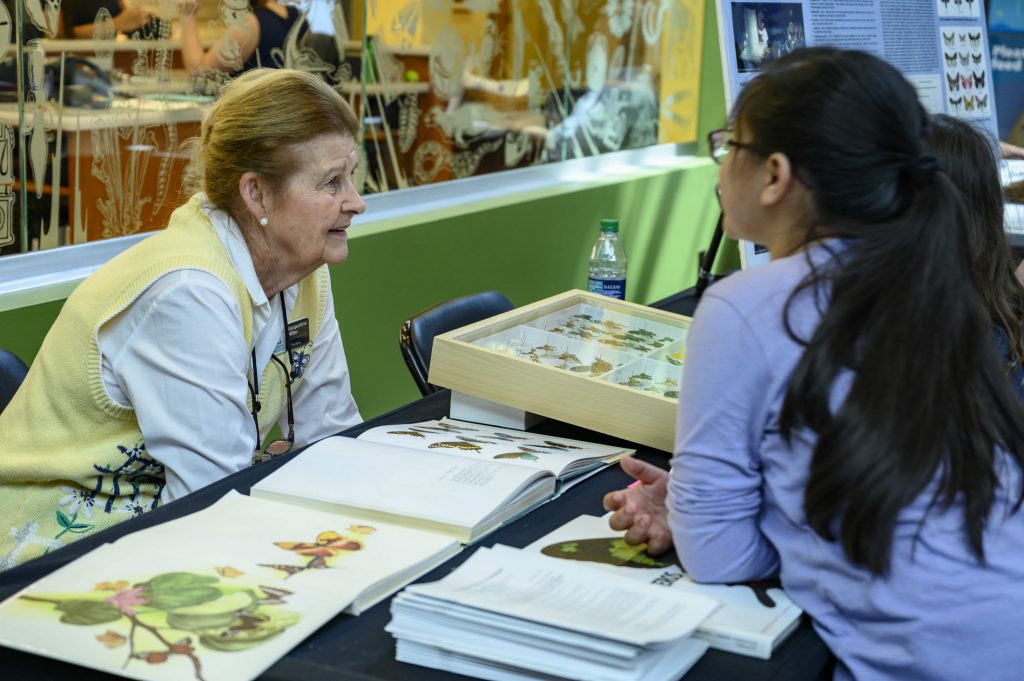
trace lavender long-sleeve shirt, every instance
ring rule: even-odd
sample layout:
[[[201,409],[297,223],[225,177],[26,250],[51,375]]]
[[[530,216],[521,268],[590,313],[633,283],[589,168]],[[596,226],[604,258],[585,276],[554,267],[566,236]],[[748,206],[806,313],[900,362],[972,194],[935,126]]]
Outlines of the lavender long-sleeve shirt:
[[[706,291],[688,337],[688,359],[681,388],[676,445],[669,486],[670,520],[677,549],[690,575],[700,581],[731,582],[778,574],[789,596],[812,617],[817,631],[839,660],[835,679],[1019,681],[1024,678],[1024,510],[1011,516],[1007,490],[1020,490],[1021,470],[1002,457],[999,472],[1002,483],[985,535],[987,565],[981,566],[966,545],[961,504],[947,510],[927,507],[935,488],[930,488],[901,513],[894,536],[891,575],[883,579],[849,564],[840,545],[820,539],[808,526],[802,507],[814,442],[813,434],[799,432],[788,445],[779,434],[779,417],[787,384],[803,350],[785,334],[782,309],[792,289],[808,271],[805,255],[800,254],[731,276]],[[815,305],[806,297],[790,308],[792,326],[806,339],[820,320]],[[836,384],[832,401],[839,404],[849,387],[849,375]]]

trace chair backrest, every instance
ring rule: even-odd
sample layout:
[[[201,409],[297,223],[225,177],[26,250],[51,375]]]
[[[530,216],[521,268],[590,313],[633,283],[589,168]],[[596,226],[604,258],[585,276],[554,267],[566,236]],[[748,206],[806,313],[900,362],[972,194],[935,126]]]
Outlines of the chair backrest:
[[[427,382],[433,342],[435,336],[513,309],[513,304],[503,295],[495,291],[487,291],[461,297],[436,305],[417,314],[402,324],[400,335],[400,344],[403,356],[415,382],[424,396],[437,391],[436,387]]]
[[[17,356],[8,350],[0,349],[0,412],[3,411],[21,384],[28,371],[27,365]]]

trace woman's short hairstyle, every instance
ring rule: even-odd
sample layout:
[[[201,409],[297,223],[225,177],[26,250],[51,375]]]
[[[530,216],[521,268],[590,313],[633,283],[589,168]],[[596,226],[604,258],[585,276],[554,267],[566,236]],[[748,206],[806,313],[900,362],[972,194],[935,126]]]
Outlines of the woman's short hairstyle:
[[[340,134],[358,138],[358,118],[341,96],[322,80],[310,73],[284,69],[257,69],[246,72],[223,87],[219,100],[203,116],[200,138],[195,146],[187,180],[191,190],[204,190],[212,203],[238,220],[244,213],[238,182],[244,173],[253,172],[268,184],[272,191],[280,189],[304,161],[294,150],[294,146],[323,135]]]

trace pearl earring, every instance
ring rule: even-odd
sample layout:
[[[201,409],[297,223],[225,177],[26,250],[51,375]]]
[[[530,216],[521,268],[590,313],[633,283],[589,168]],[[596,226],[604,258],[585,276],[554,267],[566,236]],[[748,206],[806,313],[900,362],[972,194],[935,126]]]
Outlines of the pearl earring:
[[[265,216],[264,216],[259,219],[259,224],[262,226],[267,226],[269,223],[269,219]]]

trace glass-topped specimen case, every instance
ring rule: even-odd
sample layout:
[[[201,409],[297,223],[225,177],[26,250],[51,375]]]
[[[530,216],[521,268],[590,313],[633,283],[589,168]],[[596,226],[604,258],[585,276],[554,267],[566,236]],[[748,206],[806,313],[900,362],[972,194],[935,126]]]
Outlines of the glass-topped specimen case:
[[[686,356],[686,338],[691,318],[576,290],[558,295],[438,336],[433,345],[429,382],[503,405],[571,423],[669,452],[673,449],[678,391]]]

